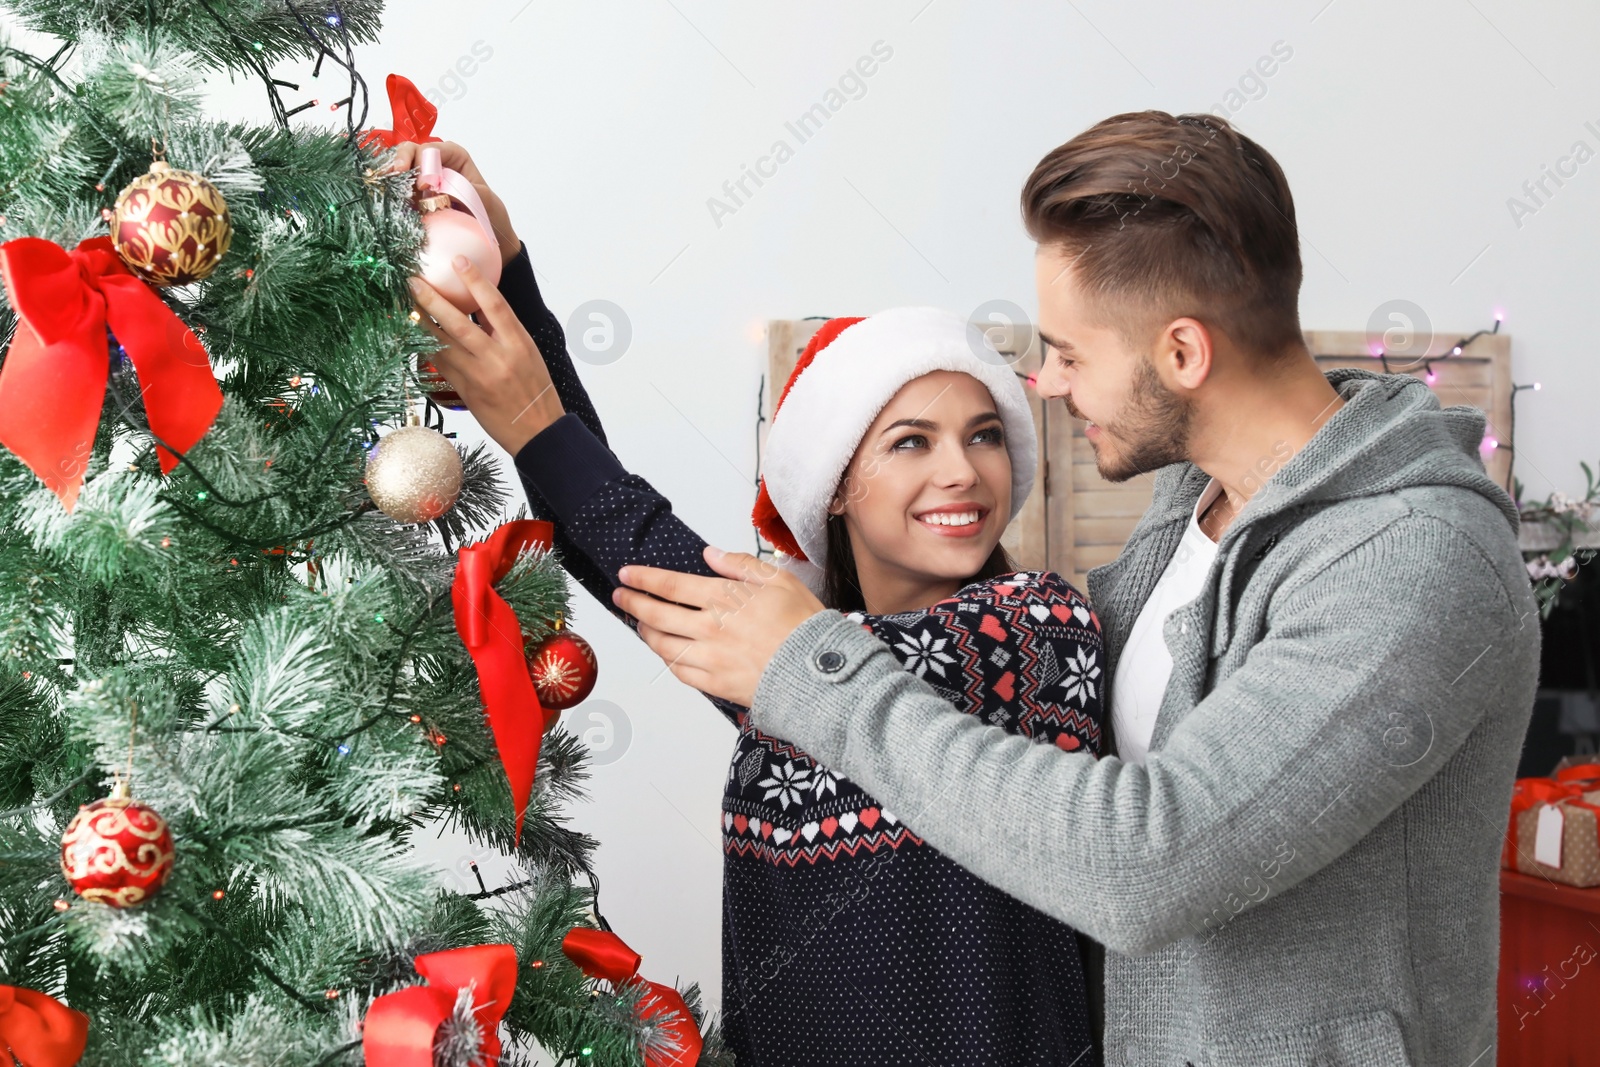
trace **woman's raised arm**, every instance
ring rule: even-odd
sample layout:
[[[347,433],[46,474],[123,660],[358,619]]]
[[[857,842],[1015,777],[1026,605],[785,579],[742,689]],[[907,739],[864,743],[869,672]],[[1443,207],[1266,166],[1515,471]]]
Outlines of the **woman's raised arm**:
[[[627,471],[606,444],[599,417],[573,366],[561,325],[542,300],[526,249],[519,244],[518,252],[507,260],[498,289],[490,287],[469,264],[462,273],[480,303],[483,327],[455,309],[424,282],[413,283],[419,307],[438,321],[434,331],[449,348],[429,356],[478,418],[485,431],[512,454],[534,517],[554,525],[553,549],[564,568],[608,610],[634,630],[638,621],[614,605],[610,592],[619,585],[617,570],[629,563],[663,566],[709,576],[714,573],[702,559],[706,542],[673,513],[670,502],[642,478]],[[712,697],[719,710],[736,725],[746,708]]]

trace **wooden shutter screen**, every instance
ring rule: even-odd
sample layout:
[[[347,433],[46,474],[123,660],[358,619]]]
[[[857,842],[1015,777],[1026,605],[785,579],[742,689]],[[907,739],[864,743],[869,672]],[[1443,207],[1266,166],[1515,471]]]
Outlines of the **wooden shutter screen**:
[[[1100,477],[1080,421],[1071,417],[1061,402],[1043,403],[1029,387],[1028,394],[1038,436],[1040,467],[1033,494],[1001,540],[1021,568],[1056,570],[1083,590],[1088,570],[1115,559],[1150,501],[1154,475],[1143,474],[1116,485]],[[1422,377],[1430,365],[1436,376],[1431,387],[1444,406],[1471,404],[1488,415],[1488,433],[1503,442],[1508,440],[1512,386],[1510,376],[1510,335],[1499,333],[1478,337],[1459,355],[1448,355],[1456,335],[1438,335],[1425,357],[1390,361],[1390,371]],[[770,320],[767,377],[763,394],[763,416],[770,421],[778,397],[801,352],[825,319]],[[1305,342],[1321,368],[1351,367],[1382,371],[1364,331],[1307,331]],[[977,322],[1020,374],[1031,375],[1039,369],[1041,354],[1034,329],[1027,324],[1010,327]],[[1512,457],[1509,449],[1496,449],[1485,457],[1489,475],[1505,486]],[[762,422],[759,437],[763,452],[768,423]]]

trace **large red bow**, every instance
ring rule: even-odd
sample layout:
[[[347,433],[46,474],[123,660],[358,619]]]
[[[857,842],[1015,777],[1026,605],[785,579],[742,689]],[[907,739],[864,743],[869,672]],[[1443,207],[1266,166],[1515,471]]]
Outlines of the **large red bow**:
[[[545,520],[521,520],[503,524],[483,542],[460,547],[452,588],[455,625],[477,669],[481,693],[497,749],[511,787],[518,841],[532,788],[544,731],[559,718],[559,712],[542,708],[524,657],[521,627],[513,609],[492,587],[507,574],[522,551],[528,547],[550,548],[554,525]]]
[[[422,95],[410,80],[392,72],[387,78],[386,85],[392,113],[393,129],[371,129],[363,136],[360,146],[364,147],[375,141],[391,148],[402,142],[408,141],[421,143],[436,142],[442,139],[430,135],[438,115],[437,108]]]
[[[574,926],[564,937],[562,947],[564,954],[588,976],[610,981],[617,987],[641,982],[647,989],[640,1001],[641,1018],[647,1021],[653,1016],[668,1012],[676,1012],[675,1018],[660,1024],[675,1049],[646,1053],[646,1067],[695,1067],[702,1049],[703,1039],[682,997],[675,988],[638,977],[637,972],[642,958],[613,932]]]
[[[27,1067],[70,1067],[79,1062],[86,1047],[89,1019],[86,1014],[72,1009],[46,994],[22,987],[0,985],[0,1067],[14,1067],[18,1060]]]
[[[514,947],[506,943],[459,948],[415,957],[414,965],[429,984],[410,987],[376,998],[369,1008],[363,1026],[363,1050],[366,1067],[434,1067],[433,1045],[438,1026],[451,1016],[460,990],[473,985],[473,1013],[482,1031],[484,1058],[474,1063],[491,1066],[498,1063],[501,1047],[497,1028],[514,994],[517,977],[517,962]]]
[[[108,326],[134,363],[151,432],[158,439],[157,454],[163,474],[169,473],[179,460],[161,442],[185,452],[208,432],[224,400],[201,342],[148,285],[132,274],[115,252],[109,236],[86,240],[70,252],[47,240],[27,236],[0,245],[0,266],[19,324],[0,375],[0,442],[22,459],[71,512],[77,498],[98,429],[109,372]]]

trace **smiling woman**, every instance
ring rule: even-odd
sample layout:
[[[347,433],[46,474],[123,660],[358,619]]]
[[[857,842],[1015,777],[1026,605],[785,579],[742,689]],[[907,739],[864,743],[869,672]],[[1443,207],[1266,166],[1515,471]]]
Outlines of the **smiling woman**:
[[[1016,570],[997,542],[1032,488],[1036,443],[1028,405],[1012,368],[963,319],[934,309],[912,308],[828,323],[814,338],[784,390],[768,441],[766,480],[753,518],[771,540],[793,550],[783,564],[822,590],[830,573],[840,593],[825,604],[871,632],[908,670],[936,685],[956,709],[996,729],[1067,751],[1099,753],[1105,684],[1099,622],[1082,595],[1054,573]],[[779,1067],[925,1062],[936,1047],[944,1063],[975,1067],[992,1063],[1096,1065],[1083,954],[1077,932],[994,889],[928,845],[889,808],[803,751],[753,728],[749,693],[710,698],[738,732],[724,787],[724,1033],[740,1061]],[[671,567],[684,592],[665,591],[666,600],[690,604],[716,575],[705,561],[706,543],[673,515],[671,504],[607,450],[600,421],[575,373],[559,323],[543,303],[524,249],[507,267],[499,298],[484,303],[493,317],[509,302],[518,321],[496,326],[496,341],[539,366],[510,376],[550,381],[564,410],[514,451],[533,515],[553,522],[557,555],[569,572],[644,639],[660,643],[661,632],[640,619],[668,607],[719,626],[728,605],[695,612],[619,587],[624,565]],[[823,605],[790,581],[804,615]],[[470,404],[478,393],[471,380],[459,384]]]
[[[998,542],[1031,491],[1037,465],[1035,429],[1026,397],[1013,371],[976,327],[952,314],[931,308],[897,308],[866,318],[835,318],[816,330],[779,397],[767,443],[761,487],[752,518],[762,536],[786,555],[781,561],[833,608],[889,613],[925,606],[975,578],[989,578],[1017,569]],[[969,536],[951,537],[952,529],[922,521],[925,513],[950,509],[980,512],[978,528]]]

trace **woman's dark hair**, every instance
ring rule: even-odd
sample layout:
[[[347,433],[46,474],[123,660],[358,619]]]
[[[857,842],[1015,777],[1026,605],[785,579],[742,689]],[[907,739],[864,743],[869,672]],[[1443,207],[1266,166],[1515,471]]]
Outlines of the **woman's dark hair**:
[[[843,516],[830,514],[826,522],[827,550],[823,568],[824,575],[822,600],[827,607],[843,612],[867,611],[859,585],[857,570]],[[1020,569],[998,542],[977,573],[971,576],[968,581],[986,580],[1015,572]]]

